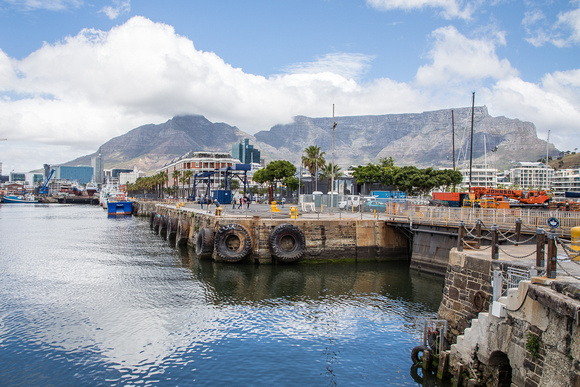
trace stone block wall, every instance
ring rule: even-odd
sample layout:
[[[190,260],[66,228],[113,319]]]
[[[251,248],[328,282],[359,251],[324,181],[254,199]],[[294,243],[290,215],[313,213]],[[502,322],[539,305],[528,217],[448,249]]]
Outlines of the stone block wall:
[[[491,285],[492,278],[490,261],[470,257],[466,252],[459,252],[454,248],[449,255],[449,262],[445,278],[443,297],[438,313],[438,318],[448,320],[448,339],[450,343],[454,343],[457,335],[462,334],[465,328],[470,327],[472,319],[477,317],[477,313],[488,310],[494,292]]]

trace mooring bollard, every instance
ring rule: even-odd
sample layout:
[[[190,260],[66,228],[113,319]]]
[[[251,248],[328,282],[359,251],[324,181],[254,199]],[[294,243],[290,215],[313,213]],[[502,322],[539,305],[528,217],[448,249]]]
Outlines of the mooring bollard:
[[[548,246],[547,250],[546,271],[546,277],[554,279],[557,277],[557,248],[555,242],[555,234],[552,232],[548,232]]]
[[[498,260],[499,258],[499,252],[498,231],[498,227],[495,223],[491,228],[492,241],[491,252],[492,256],[492,260]]]
[[[545,232],[542,228],[538,228],[536,231],[536,267],[541,268],[543,268],[545,264],[545,236],[546,236]]]
[[[463,251],[463,239],[464,235],[465,223],[462,221],[459,222],[458,231],[458,242],[457,247],[458,251]]]
[[[481,231],[482,223],[480,219],[477,219],[476,224],[476,234],[477,238],[476,243],[476,248],[481,248]]]
[[[522,222],[521,218],[517,218],[516,220],[515,231],[515,237],[516,243],[515,241],[515,246],[518,246],[519,244],[520,239],[521,235],[521,228]]]

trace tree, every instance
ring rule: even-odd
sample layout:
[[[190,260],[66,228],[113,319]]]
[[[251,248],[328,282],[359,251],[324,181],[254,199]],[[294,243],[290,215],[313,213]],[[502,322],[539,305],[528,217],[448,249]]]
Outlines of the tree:
[[[174,189],[177,190],[177,184],[181,175],[181,171],[179,170],[174,170],[172,173],[172,177],[174,180]]]
[[[187,196],[188,197],[190,196],[191,188],[191,179],[192,179],[194,175],[192,170],[185,170],[184,173],[184,177],[186,180],[188,185]]]
[[[299,180],[295,176],[291,176],[284,179],[284,184],[288,189],[291,192],[293,192],[297,190],[299,186]]]
[[[341,168],[340,167],[329,162],[329,163],[324,165],[320,173],[322,177],[327,179],[328,181],[328,185],[330,188],[330,191],[333,191],[333,187],[330,187],[331,184],[333,171],[335,180],[336,178],[344,175],[341,171],[340,173]]]
[[[305,154],[302,158],[302,165],[309,170],[310,175],[314,177],[317,169],[321,169],[326,164],[324,156],[325,156],[325,152],[321,152],[320,147],[313,145],[304,149]]]

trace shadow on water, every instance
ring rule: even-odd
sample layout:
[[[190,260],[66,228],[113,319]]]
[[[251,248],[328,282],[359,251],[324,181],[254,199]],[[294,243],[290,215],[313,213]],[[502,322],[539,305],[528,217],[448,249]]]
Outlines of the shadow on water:
[[[419,303],[431,310],[436,312],[442,297],[443,283],[442,277],[410,270],[408,264],[399,262],[375,262],[330,264],[263,265],[222,263],[198,258],[192,247],[180,247],[181,263],[184,267],[189,267],[194,277],[207,286],[207,297],[215,303],[224,303],[245,301],[250,302],[284,298],[292,300],[308,299],[315,300],[330,296],[335,297],[346,297],[356,294],[379,294],[391,300]]]

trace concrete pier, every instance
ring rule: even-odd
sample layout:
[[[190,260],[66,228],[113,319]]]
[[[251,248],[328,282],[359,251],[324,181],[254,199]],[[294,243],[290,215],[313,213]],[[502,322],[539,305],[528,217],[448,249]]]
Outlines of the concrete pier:
[[[190,204],[138,202],[135,215],[150,217],[153,213],[159,220],[152,219],[152,227],[164,238],[175,238],[176,230],[186,224],[188,228],[186,244],[197,247],[199,234],[202,229],[210,230],[216,237],[224,227],[234,224],[240,225],[247,231],[251,245],[251,252],[243,261],[266,264],[280,262],[272,253],[271,236],[275,228],[284,224],[294,225],[303,234],[305,245],[299,262],[368,261],[409,261],[409,239],[402,231],[376,218],[364,218],[358,213],[327,214],[321,213],[304,213],[292,220],[289,215],[290,210],[287,205],[283,213],[273,213],[270,206],[252,204],[249,208],[235,209],[222,207],[222,211],[218,217],[214,205],[209,211],[205,205],[202,209],[199,204]],[[214,250],[210,256],[217,261],[224,260]]]

